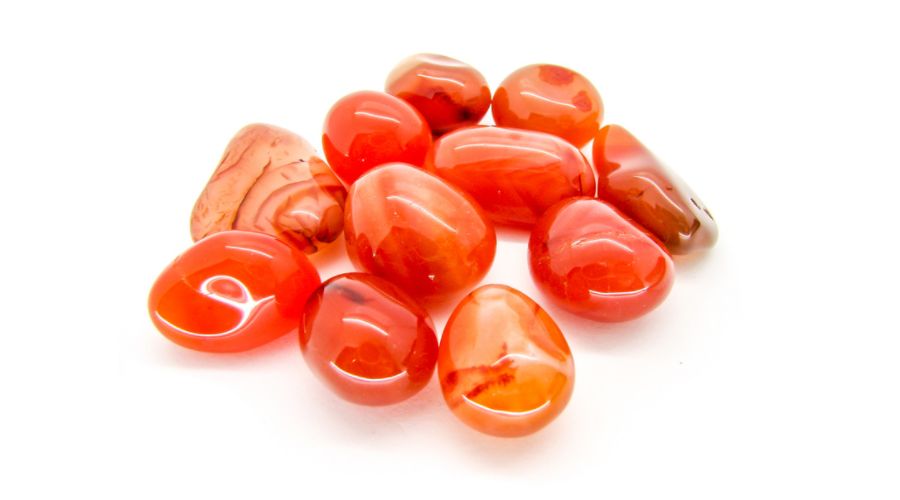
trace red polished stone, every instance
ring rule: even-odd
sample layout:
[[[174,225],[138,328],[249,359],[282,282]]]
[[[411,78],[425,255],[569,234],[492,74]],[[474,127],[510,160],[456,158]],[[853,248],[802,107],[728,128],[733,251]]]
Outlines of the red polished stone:
[[[541,307],[523,293],[504,285],[485,285],[468,294],[451,314],[441,338],[438,365],[439,378],[445,401],[456,416],[468,425],[482,432],[499,436],[520,436],[532,433],[544,427],[564,409],[570,398],[574,383],[574,364],[570,350],[560,329]]]
[[[595,192],[594,172],[582,153],[571,144],[556,136],[540,132],[500,127],[471,127],[449,133],[436,141],[423,167],[471,194],[495,223],[530,227],[545,210],[558,201],[575,196],[593,196]]]
[[[496,237],[492,224],[469,196],[436,176],[407,164],[389,164],[377,168],[363,176],[350,188],[345,209],[345,236],[349,257],[357,267],[392,281],[419,299],[436,299],[461,291],[476,284],[487,272],[493,260],[496,244]]]
[[[603,106],[598,90],[583,76],[572,70],[559,66],[542,64],[527,66],[515,71],[504,80],[495,92],[492,105],[492,112],[497,125],[541,131],[553,134],[563,138],[580,148],[593,138],[602,120]]]
[[[434,133],[441,134],[457,128],[477,124],[486,113],[491,103],[491,94],[484,76],[474,68],[460,61],[444,56],[432,54],[417,54],[402,61],[389,75],[385,87],[386,92],[405,100],[414,106],[426,119]]]
[[[411,105],[404,100],[382,92],[362,91],[345,96],[332,106],[325,119],[322,142],[326,157],[334,171],[346,185],[352,184],[359,176],[376,166],[391,162],[401,162],[421,166],[432,142],[431,131],[422,115]]]
[[[560,306],[582,316],[596,320],[613,322],[632,319],[645,314],[660,304],[670,291],[673,281],[673,263],[671,257],[654,237],[628,219],[611,205],[594,198],[575,198],[558,203],[550,208],[535,225],[529,241],[529,262],[532,275],[539,289]]]
[[[641,143],[623,127],[616,125],[609,125],[602,128],[595,139],[593,147],[593,157],[598,173],[598,196],[612,204],[658,237],[673,254],[686,254],[711,247],[715,244],[718,234],[717,225],[710,212],[699,198],[684,181],[668,169]]]
[[[191,349],[212,352],[233,352],[251,349],[296,329],[306,299],[320,283],[318,274],[303,253],[272,236],[260,233],[237,231],[217,232],[199,241],[178,257],[159,275],[151,290],[148,303],[151,319],[162,334],[175,343]]]
[[[423,388],[432,376],[437,358],[438,344],[433,324],[427,312],[408,295],[392,284],[373,275],[361,273],[348,273],[331,278],[314,292],[307,303],[301,322],[300,345],[307,364],[318,377],[341,397],[355,403],[370,405],[385,405],[405,400]]]
[[[232,229],[262,232],[276,236],[307,253],[315,253],[322,244],[333,241],[342,231],[344,202],[347,191],[306,140],[287,130],[267,124],[252,124],[240,130],[230,142],[218,166],[195,204],[191,217],[191,236],[196,241],[216,232]]]

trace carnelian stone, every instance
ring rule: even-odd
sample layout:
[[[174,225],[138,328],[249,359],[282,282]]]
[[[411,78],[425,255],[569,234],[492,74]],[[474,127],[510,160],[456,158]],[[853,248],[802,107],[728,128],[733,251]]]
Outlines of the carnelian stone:
[[[346,96],[333,105],[325,119],[322,141],[325,155],[333,170],[348,187],[361,175],[376,166],[391,162],[401,162],[421,166],[432,142],[432,134],[424,118],[413,106],[401,99],[385,93],[372,91],[361,91]]]
[[[322,381],[343,398],[355,403],[370,405],[385,405],[405,400],[423,388],[432,376],[437,358],[438,344],[432,321],[426,311],[403,291],[385,280],[373,275],[361,273],[348,273],[331,278],[315,291],[308,300],[301,322],[300,346],[309,367]]]
[[[523,293],[505,285],[485,285],[468,294],[451,314],[441,339],[438,362],[438,372],[444,399],[455,415],[468,425],[482,432],[499,436],[521,436],[535,432],[550,423],[567,405],[574,386],[574,362],[568,345],[560,329],[541,307]]]
[[[379,167],[363,176],[350,187],[345,212],[345,236],[349,257],[358,268],[388,279],[420,299],[439,299],[474,285],[486,274],[494,258],[496,237],[493,226],[475,202],[466,194],[438,177],[409,165],[396,163]]]
[[[202,239],[174,260],[158,277],[151,290],[148,303],[151,319],[162,334],[175,343],[191,349],[212,352],[236,352],[254,348],[296,329],[305,301],[320,283],[318,274],[303,253],[278,239],[267,234],[241,231],[222,231]]]
[[[582,153],[571,144],[556,136],[540,132],[500,127],[471,127],[449,133],[436,141],[426,160],[425,169],[433,172],[472,195],[494,222],[501,224],[530,227],[545,210],[558,201],[575,196],[593,196],[595,192],[595,181],[593,169]]]
[[[550,208],[535,225],[529,241],[529,262],[532,275],[539,289],[560,306],[579,315],[596,320],[612,322],[628,320],[641,316],[659,305],[670,291],[673,280],[673,263],[671,257],[656,239],[606,202],[593,198],[582,197],[563,201]]]
[[[262,232],[276,236],[307,253],[315,253],[322,244],[333,241],[342,231],[344,202],[347,192],[325,162],[315,155],[313,147],[301,137],[285,129],[265,124],[252,124],[239,131],[228,145],[218,166],[195,204],[191,217],[191,232],[193,240],[197,241],[215,232],[233,229]]]
[[[579,148],[585,145],[596,133],[602,120],[603,106],[598,90],[583,76],[572,70],[556,65],[539,64],[523,67],[509,75],[496,90],[491,107],[496,125],[542,131],[562,137]]]
[[[699,198],[684,181],[668,169],[639,141],[623,127],[616,125],[607,125],[600,130],[593,145],[593,157],[598,173],[598,197],[608,201],[658,237],[673,254],[686,254],[711,247],[715,244],[718,234],[717,225],[710,212]]]
[[[483,75],[471,66],[455,59],[435,54],[418,54],[401,61],[389,75],[385,87],[386,92],[405,100],[414,106],[424,116],[434,133],[441,134],[457,128],[477,124],[486,113],[491,104],[491,92]]]

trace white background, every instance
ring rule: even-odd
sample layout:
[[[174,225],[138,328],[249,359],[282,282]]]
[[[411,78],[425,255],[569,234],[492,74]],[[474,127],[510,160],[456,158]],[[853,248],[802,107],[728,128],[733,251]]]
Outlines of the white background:
[[[890,2],[514,2],[422,1],[403,3],[299,1],[277,3],[4,2],[0,10],[0,212],[3,216],[0,345],[0,497],[6,498],[171,498],[480,497],[707,498],[899,498],[900,447],[897,208],[900,99],[898,15]],[[605,100],[606,122],[626,125],[690,183],[714,213],[722,229],[719,246],[702,258],[678,261],[675,288],[662,307],[639,321],[611,326],[580,321],[549,306],[573,348],[578,376],[573,399],[561,417],[539,434],[510,441],[481,435],[460,424],[443,405],[436,381],[407,403],[375,409],[344,404],[311,377],[291,336],[244,355],[217,356],[180,350],[154,331],[146,312],[146,295],[157,273],[189,244],[188,220],[191,207],[230,137],[246,123],[261,121],[288,127],[318,144],[322,120],[333,101],[357,89],[379,89],[394,63],[415,52],[437,52],[461,59],[480,69],[494,88],[512,69],[545,61],[575,68],[593,80]],[[488,282],[510,283],[547,305],[528,278],[523,237],[504,232]],[[315,258],[323,278],[350,269],[340,246]],[[440,327],[448,311],[435,311]]]

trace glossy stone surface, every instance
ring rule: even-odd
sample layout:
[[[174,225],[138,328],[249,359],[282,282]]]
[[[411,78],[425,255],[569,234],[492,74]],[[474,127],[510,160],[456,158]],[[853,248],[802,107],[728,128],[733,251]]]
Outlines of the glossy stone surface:
[[[343,398],[355,403],[370,405],[381,405],[397,403],[408,398],[423,388],[432,376],[437,358],[438,344],[432,321],[426,311],[403,291],[387,281],[370,274],[350,273],[331,278],[315,291],[308,301],[301,321],[300,346],[309,367],[323,382]]]
[[[421,166],[432,143],[431,130],[423,117],[412,105],[397,97],[382,92],[360,91],[346,96],[333,105],[326,117],[323,129],[322,143],[327,160],[339,178],[348,186],[364,173],[376,166],[391,162],[401,162]]]
[[[317,251],[321,244],[333,241],[342,231],[344,202],[346,191],[325,162],[314,155],[315,151],[307,141],[288,130],[265,124],[253,124],[241,129],[228,145],[219,164],[196,203],[191,216],[191,236],[196,241],[217,232],[233,229],[262,232],[278,237],[308,254]]]
[[[240,231],[223,231],[211,235],[199,241],[178,257],[159,275],[151,290],[148,303],[151,318],[158,330],[170,340],[184,347],[207,352],[233,352],[251,349],[296,329],[305,300],[320,284],[318,273],[303,253],[274,237],[266,234]]]
[[[500,436],[520,436],[532,433],[544,427],[564,409],[570,398],[574,383],[574,362],[568,345],[560,329],[541,307],[523,293],[504,285],[485,285],[465,297],[451,314],[440,342],[438,372],[444,399],[455,415],[468,425],[484,433]]]
[[[571,144],[556,136],[540,132],[500,127],[471,127],[449,133],[436,141],[423,167],[471,194],[495,223],[529,228],[545,210],[558,201],[575,196],[593,196],[595,192],[594,171],[582,153]]]
[[[710,212],[699,198],[684,181],[668,169],[637,139],[623,127],[616,125],[609,125],[602,128],[595,139],[593,147],[593,157],[598,173],[598,197],[608,201],[659,238],[673,254],[687,254],[712,247],[716,242],[718,235],[717,225]]]
[[[594,137],[602,120],[603,105],[598,91],[584,76],[570,69],[554,65],[540,64],[523,67],[509,75],[496,90],[491,107],[496,125],[541,131],[553,134],[563,138],[580,148]]]
[[[465,126],[477,124],[486,113],[491,103],[491,92],[483,75],[471,66],[455,59],[435,54],[417,54],[402,61],[388,76],[385,87],[385,91],[410,103],[423,115],[434,133],[440,134]]]
[[[358,268],[388,279],[419,299],[438,299],[473,286],[486,274],[493,260],[496,244],[496,236],[492,225],[477,205],[464,193],[436,176],[407,164],[389,164],[377,168],[363,176],[350,188],[345,213],[345,233],[348,255]]]
[[[561,307],[585,317],[600,321],[612,322],[630,320],[647,313],[659,305],[670,291],[673,281],[673,263],[670,256],[657,240],[606,202],[593,198],[574,198],[559,203],[548,210],[533,228],[529,243],[529,262],[532,275],[539,289]]]

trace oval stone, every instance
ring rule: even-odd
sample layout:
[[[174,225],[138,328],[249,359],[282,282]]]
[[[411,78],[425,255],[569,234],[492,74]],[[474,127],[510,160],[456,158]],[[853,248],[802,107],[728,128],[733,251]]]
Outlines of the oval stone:
[[[505,78],[495,92],[491,108],[496,125],[542,131],[556,135],[563,138],[579,148],[588,143],[594,136],[599,128],[603,115],[603,104],[598,91],[588,79],[579,73],[565,67],[548,64],[535,64],[518,69]]]
[[[336,175],[348,186],[354,183],[361,175],[379,165],[394,162],[401,162],[421,166],[432,143],[432,133],[424,117],[407,101],[383,92],[360,91],[348,95],[337,101],[327,113],[323,127],[322,141],[324,153]]]
[[[493,261],[496,244],[494,228],[478,206],[466,194],[439,178],[418,168],[405,164],[393,163],[376,168],[358,179],[349,190],[345,214],[345,232],[348,255],[357,268],[388,279],[419,299],[438,299],[475,285],[488,271]]]
[[[158,330],[170,340],[184,347],[207,352],[229,352],[244,351],[259,346],[296,329],[304,304],[309,296],[320,284],[318,273],[303,253],[270,235],[243,231],[222,231],[202,239],[176,258],[158,277],[151,290],[148,301],[150,316]]]
[[[593,196],[595,192],[595,181],[593,169],[580,151],[567,141],[547,133],[500,127],[471,127],[449,133],[436,141],[427,159],[424,167],[472,195],[495,223],[529,228],[545,210],[558,201],[575,196]]]
[[[408,398],[422,389],[432,376],[437,358],[438,344],[432,321],[427,312],[410,297],[396,286],[374,275],[362,273],[347,273],[330,278],[310,296],[301,320],[300,345],[304,357],[309,367],[327,386],[344,399],[358,404],[377,405],[393,404]]]
[[[388,76],[385,86],[385,91],[410,103],[423,115],[434,133],[441,134],[461,127],[477,124],[486,113],[491,103],[491,92],[483,75],[471,66],[455,59],[435,54],[416,54],[400,62]]]

